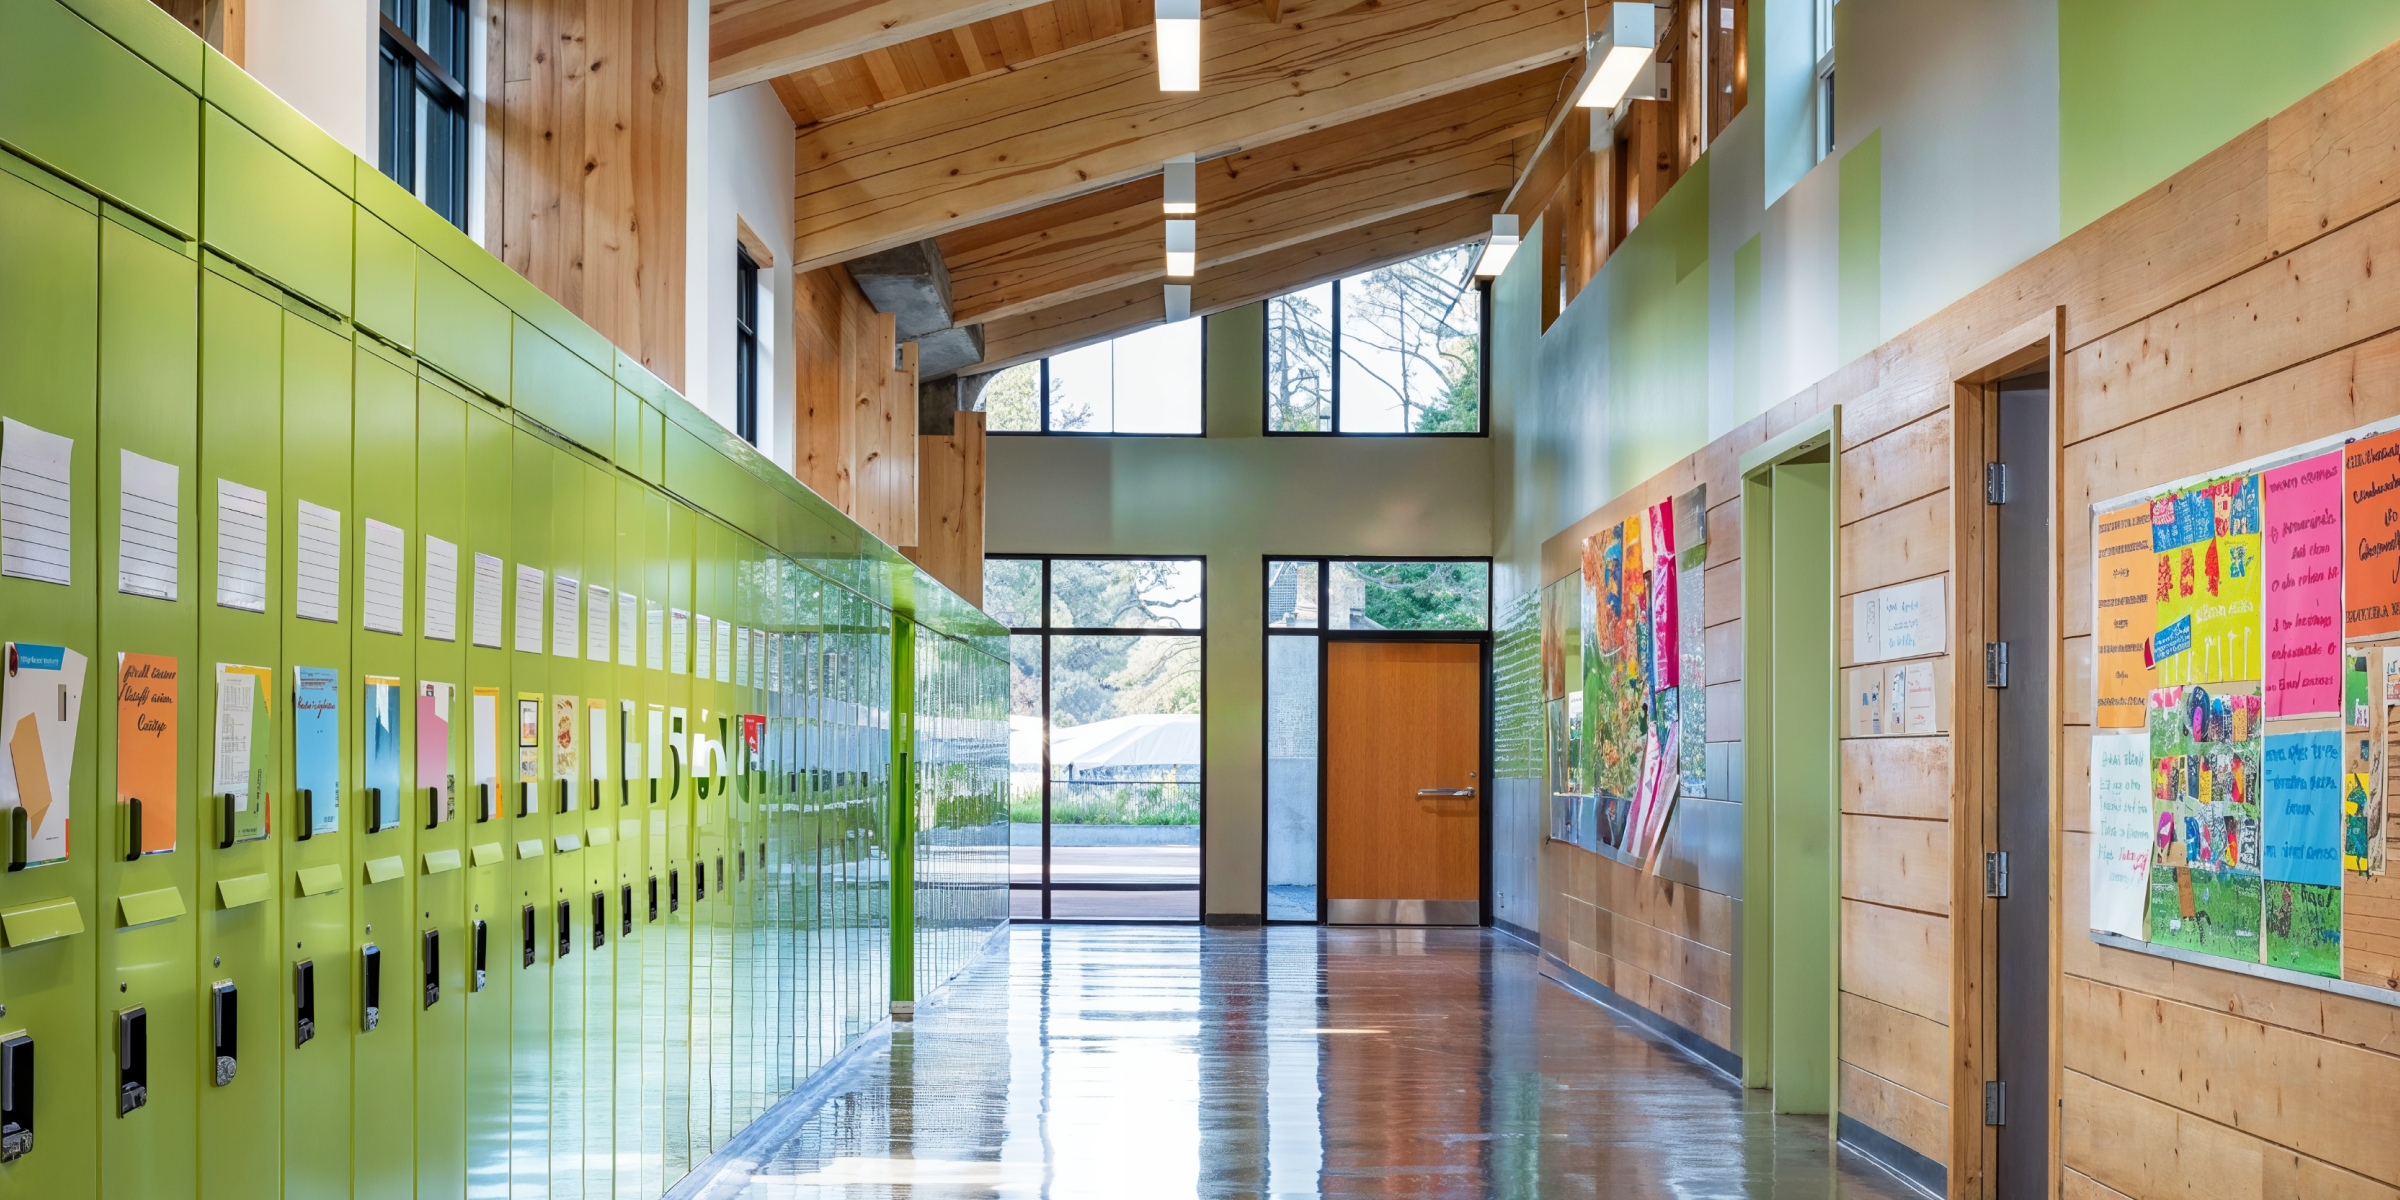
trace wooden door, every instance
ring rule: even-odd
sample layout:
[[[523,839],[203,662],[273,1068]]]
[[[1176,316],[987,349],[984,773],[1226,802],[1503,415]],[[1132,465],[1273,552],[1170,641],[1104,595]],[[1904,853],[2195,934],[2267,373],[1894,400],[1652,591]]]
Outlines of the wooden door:
[[[1475,644],[1332,641],[1328,645],[1326,724],[1326,890],[1328,918],[1337,924],[1474,924],[1480,921],[1480,742],[1482,715],[1481,647]]]

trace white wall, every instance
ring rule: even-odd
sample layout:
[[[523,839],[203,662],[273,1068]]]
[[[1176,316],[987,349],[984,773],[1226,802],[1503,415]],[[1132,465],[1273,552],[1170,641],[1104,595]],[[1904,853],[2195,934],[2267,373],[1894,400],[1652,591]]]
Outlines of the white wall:
[[[376,96],[380,9],[375,0],[247,0],[245,8],[245,70],[357,155],[371,163],[376,160],[379,120]]]
[[[761,450],[788,468],[791,462],[794,371],[791,359],[791,240],[793,227],[795,126],[768,85],[760,84],[705,99],[707,198],[691,225],[702,234],[691,268],[690,311],[700,319],[690,335],[689,398],[727,427],[735,427],[734,383],[735,255],[738,215],[766,244],[777,265],[761,269],[761,281],[771,283],[775,299],[769,329],[762,331]]]

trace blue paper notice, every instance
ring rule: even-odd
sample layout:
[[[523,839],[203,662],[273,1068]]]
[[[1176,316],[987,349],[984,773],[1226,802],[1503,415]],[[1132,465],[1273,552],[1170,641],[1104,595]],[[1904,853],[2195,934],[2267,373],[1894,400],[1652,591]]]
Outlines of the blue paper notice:
[[[399,679],[371,677],[365,679],[365,783],[377,808],[372,830],[395,829],[401,822],[399,699]]]
[[[294,799],[312,836],[339,831],[339,801],[341,794],[339,723],[339,670],[298,666],[294,672]]]
[[[2188,614],[2155,633],[2152,647],[2153,661],[2161,662],[2188,651],[2191,646],[2193,633],[2192,618]]]
[[[2328,731],[2267,735],[2264,754],[2264,804],[2262,837],[2263,875],[2270,881],[2338,886],[2340,882],[2342,816],[2342,756],[2340,732]]]

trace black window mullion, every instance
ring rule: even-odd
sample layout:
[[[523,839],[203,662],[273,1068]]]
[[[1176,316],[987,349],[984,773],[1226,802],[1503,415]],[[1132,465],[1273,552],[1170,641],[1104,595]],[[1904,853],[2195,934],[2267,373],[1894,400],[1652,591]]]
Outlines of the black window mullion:
[[[1343,337],[1341,330],[1342,318],[1342,282],[1338,278],[1331,283],[1332,299],[1330,319],[1330,346],[1332,362],[1331,397],[1330,403],[1331,415],[1330,432],[1337,435],[1343,433],[1342,418]]]

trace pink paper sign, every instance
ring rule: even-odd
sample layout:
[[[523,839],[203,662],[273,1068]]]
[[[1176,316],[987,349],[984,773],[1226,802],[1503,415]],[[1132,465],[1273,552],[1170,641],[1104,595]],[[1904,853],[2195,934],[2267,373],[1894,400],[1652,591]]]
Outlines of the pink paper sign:
[[[2342,617],[2341,456],[2338,451],[2262,472],[2264,598],[2264,713],[2270,718],[2337,712],[2340,703],[2342,675]]]

